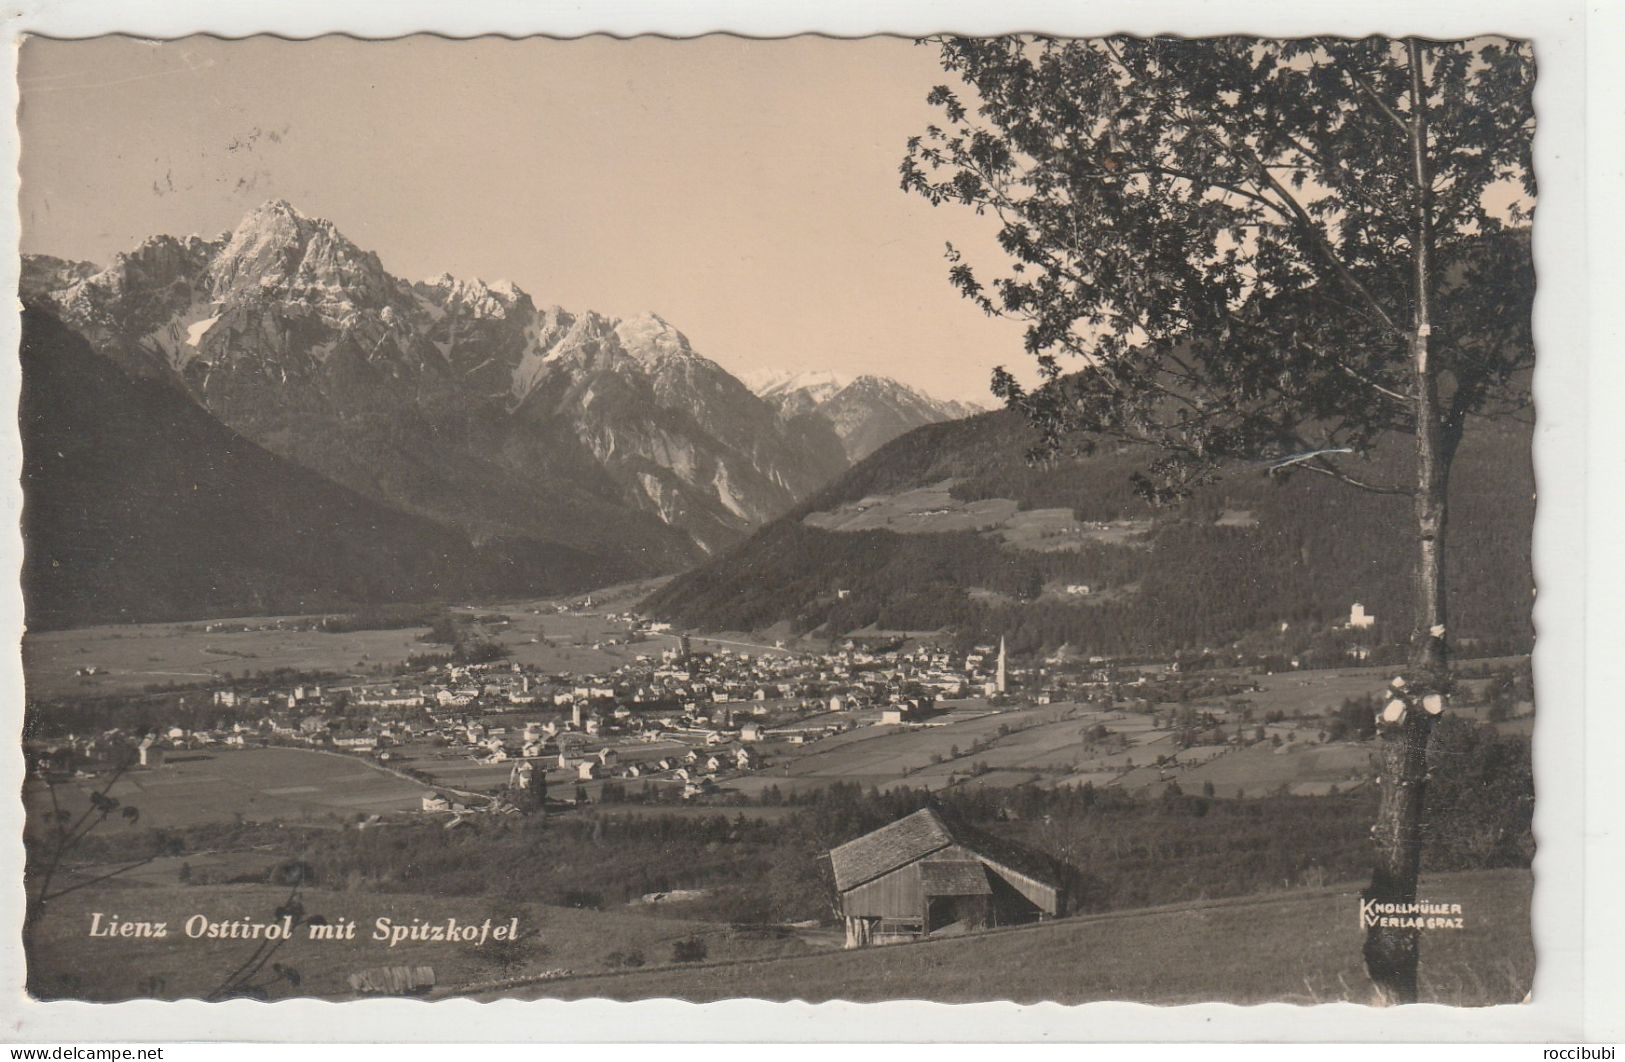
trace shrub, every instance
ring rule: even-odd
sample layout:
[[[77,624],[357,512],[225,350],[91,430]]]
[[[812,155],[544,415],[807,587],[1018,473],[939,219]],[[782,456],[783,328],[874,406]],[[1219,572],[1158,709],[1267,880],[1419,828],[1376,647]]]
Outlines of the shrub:
[[[598,892],[581,889],[570,889],[563,892],[562,901],[565,906],[584,909],[601,910],[603,906],[602,896]]]
[[[317,876],[313,868],[307,863],[301,860],[289,860],[273,867],[267,872],[266,879],[270,884],[282,886],[311,885],[316,884]]]
[[[1449,770],[1436,770],[1427,792],[1429,865],[1451,869],[1529,865],[1533,855],[1532,815],[1534,798],[1530,741],[1525,737],[1499,734],[1494,727],[1449,715],[1436,726],[1429,743],[1429,764],[1449,764]]]
[[[674,962],[697,962],[705,960],[708,954],[708,949],[706,943],[697,937],[691,939],[674,942],[672,956]]]

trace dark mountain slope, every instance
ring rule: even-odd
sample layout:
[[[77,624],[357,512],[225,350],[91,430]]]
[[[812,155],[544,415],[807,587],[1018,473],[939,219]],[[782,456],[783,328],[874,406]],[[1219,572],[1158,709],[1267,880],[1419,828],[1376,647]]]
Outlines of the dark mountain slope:
[[[566,547],[524,540],[490,541],[477,548],[453,530],[374,502],[253,444],[219,423],[178,388],[159,379],[129,375],[44,311],[30,310],[24,314],[20,422],[24,453],[24,594],[29,628],[257,612],[306,611],[370,602],[429,599],[489,591],[575,589],[621,575],[603,562]]]
[[[1356,600],[1378,615],[1377,641],[1398,642],[1409,632],[1411,555],[1407,499],[1366,494],[1319,476],[1269,477],[1259,467],[1241,468],[1179,505],[1156,510],[1134,494],[1128,476],[1145,464],[1145,454],[1123,450],[1033,467],[1023,459],[1033,437],[1017,415],[1001,412],[920,428],[890,443],[741,546],[666,585],[646,606],[665,620],[715,629],[749,629],[788,620],[795,628],[836,634],[873,624],[885,629],[954,629],[968,639],[1006,633],[1023,652],[1067,644],[1091,653],[1163,652],[1258,639],[1285,644],[1340,623]],[[1533,485],[1529,427],[1515,422],[1479,423],[1463,443],[1452,484],[1449,568],[1456,635],[1502,644],[1526,644],[1530,638]],[[1020,510],[1068,509],[1078,521],[1136,520],[1124,536],[1087,536],[1072,548],[1045,548],[1031,540],[1013,543],[996,532],[959,529],[935,533],[899,533],[880,526],[848,531],[809,526],[807,516],[854,512],[857,502],[948,482],[958,504],[1011,498]],[[1410,440],[1395,438],[1368,459],[1372,478],[1399,477]],[[1089,586],[1088,596],[1068,596],[1068,585]]]

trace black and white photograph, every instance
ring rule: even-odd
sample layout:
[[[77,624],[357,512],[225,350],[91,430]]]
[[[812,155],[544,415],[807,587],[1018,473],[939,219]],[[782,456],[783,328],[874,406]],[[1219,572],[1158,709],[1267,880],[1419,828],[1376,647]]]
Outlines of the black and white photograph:
[[[1535,653],[1536,367],[1535,296],[1537,48],[1486,23],[1480,35],[549,37],[24,37],[17,51],[20,254],[22,961],[34,1001],[797,1000],[1494,1007],[1533,999],[1537,711]]]

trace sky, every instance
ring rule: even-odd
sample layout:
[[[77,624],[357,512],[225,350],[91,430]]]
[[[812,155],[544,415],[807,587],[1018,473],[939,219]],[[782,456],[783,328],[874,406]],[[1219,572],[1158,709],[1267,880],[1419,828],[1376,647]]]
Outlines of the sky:
[[[977,261],[998,260],[993,223],[960,207],[934,207],[897,186],[906,140],[939,116],[924,98],[944,77],[932,48],[896,38],[752,40],[720,36],[691,40],[594,38],[455,41],[424,36],[392,41],[189,38],[161,43],[122,38],[25,41],[19,57],[23,251],[105,263],[151,234],[219,234],[264,200],[284,197],[303,213],[328,219],[397,276],[418,280],[441,273],[515,282],[538,302],[622,316],[653,310],[686,334],[696,350],[737,373],[771,369],[880,372],[942,397],[995,402],[987,392],[992,366],[1024,367],[1020,325],[988,319],[949,286],[943,244],[951,240]]]

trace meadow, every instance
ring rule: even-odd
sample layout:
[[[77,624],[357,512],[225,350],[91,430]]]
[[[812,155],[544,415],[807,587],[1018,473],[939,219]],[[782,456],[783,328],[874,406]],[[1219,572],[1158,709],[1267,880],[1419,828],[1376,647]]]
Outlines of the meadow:
[[[42,701],[67,696],[135,692],[152,685],[193,685],[263,671],[290,669],[302,673],[330,672],[353,673],[378,664],[396,664],[426,647],[416,639],[421,630],[359,631],[337,634],[295,629],[298,617],[256,617],[228,622],[259,627],[284,622],[286,629],[206,632],[202,623],[160,623],[91,627],[26,634],[21,645],[28,697]],[[80,669],[95,668],[97,675],[79,675]]]
[[[396,775],[354,756],[295,748],[266,747],[237,750],[176,752],[160,769],[132,769],[114,783],[109,795],[126,805],[136,806],[145,822],[170,828],[241,819],[250,823],[352,821],[360,816],[417,810],[428,786]],[[87,805],[89,793],[104,784],[101,780],[76,780],[55,785],[55,799],[61,807],[76,813]],[[39,816],[49,808],[52,794],[41,783],[30,781],[24,792],[30,816]]]
[[[358,680],[396,671],[412,655],[434,652],[439,648],[422,640],[428,626],[332,633],[312,628],[319,616],[264,616],[209,621],[222,627],[210,632],[202,622],[131,624],[87,627],[25,634],[22,647],[27,693],[32,700],[138,692],[152,686],[207,685],[227,679],[283,669],[300,674],[330,673]],[[632,606],[649,584],[637,584],[637,589],[617,588],[594,597],[593,608],[559,613],[560,600],[532,600],[485,606],[453,606],[451,612],[486,618],[483,634],[504,648],[506,660],[547,672],[602,673],[632,662],[640,655],[656,655],[679,644],[677,634],[635,635],[626,621],[610,619],[607,613]],[[762,636],[725,632],[692,638],[694,650],[777,654],[783,652]]]
[[[996,532],[1006,544],[1016,548],[1044,552],[1079,549],[1086,543],[1121,545],[1138,544],[1153,525],[1147,518],[1081,522],[1071,508],[1020,508],[1017,502],[1006,498],[964,499],[953,496],[954,480],[945,481],[892,494],[873,494],[828,511],[811,513],[802,519],[807,526],[829,531],[848,532],[883,530],[899,534],[938,534],[952,532]]]
[[[1282,789],[1299,794],[1323,793],[1333,784],[1349,789],[1366,776],[1371,746],[1358,742],[1319,743],[1315,724],[1264,723],[1266,738],[1281,738],[1279,750],[1268,741],[1246,748],[1223,746],[1180,747],[1175,729],[1156,729],[1150,716],[1117,710],[1103,711],[1084,704],[1056,704],[995,711],[962,706],[931,726],[866,725],[825,737],[793,750],[756,778],[731,783],[752,795],[770,783],[792,792],[821,781],[852,780],[884,789],[898,784],[938,790],[953,786],[1078,785],[1114,786],[1138,790],[1176,781],[1189,790],[1211,782],[1229,796],[1239,789],[1256,796]],[[1101,725],[1109,731],[1109,739],[1097,741],[1087,735]]]
[[[708,820],[632,808],[588,821],[463,832],[385,826],[353,831],[246,828],[193,834],[227,847],[197,847],[64,897],[51,906],[34,951],[35,992],[93,999],[180,998],[207,993],[248,949],[240,942],[90,938],[91,915],[182,924],[189,918],[267,920],[291,892],[265,880],[294,851],[315,877],[297,896],[304,909],[335,923],[358,923],[354,941],[315,941],[297,936],[277,958],[298,970],[302,985],[272,994],[347,998],[349,973],[388,964],[431,965],[442,994],[464,994],[498,979],[547,979],[521,991],[538,997],[886,999],[900,995],[945,1001],[1129,999],[1168,1004],[1215,998],[1238,1002],[1363,1000],[1365,980],[1359,964],[1357,859],[1347,858],[1363,817],[1356,803],[1289,798],[1201,809],[1155,800],[1082,812],[1051,802],[1057,824],[1030,815],[1004,828],[1029,845],[1048,837],[1089,873],[1079,880],[1086,913],[1043,925],[847,953],[831,929],[816,851],[893,814],[850,790],[840,802],[801,809],[775,808],[780,826],[711,816]],[[1528,915],[1531,874],[1524,868],[1426,873],[1422,898],[1462,905],[1465,929],[1430,931],[1424,941],[1424,999],[1463,1006],[1516,1001],[1528,987],[1533,963]],[[535,934],[524,947],[487,951],[424,940],[389,948],[367,937],[379,916],[398,922],[518,918]],[[1283,853],[1271,838],[1290,820],[1324,842],[1324,852]],[[762,905],[799,890],[805,897],[775,916]],[[86,879],[103,870],[92,862],[69,872]],[[670,893],[670,903],[648,903],[648,893]]]
[[[883,789],[900,785],[938,790],[955,786],[1090,785],[1149,791],[1175,781],[1189,793],[1211,786],[1223,796],[1255,796],[1282,791],[1305,796],[1355,788],[1368,781],[1373,744],[1356,740],[1323,741],[1332,714],[1347,701],[1365,698],[1385,689],[1391,668],[1355,667],[1334,670],[1290,671],[1264,675],[1212,673],[1218,680],[1254,682],[1259,688],[1236,696],[1197,697],[1181,702],[1150,700],[1163,715],[1185,707],[1212,716],[1232,735],[1240,728],[1251,742],[1246,747],[1201,744],[1181,747],[1179,731],[1123,704],[1106,711],[1095,703],[995,706],[982,697],[941,703],[926,725],[878,724],[878,711],[850,713],[854,728],[779,750],[766,771],[728,784],[753,797],[772,784],[788,794],[844,779]],[[1487,719],[1485,707],[1470,703],[1481,680],[1467,680],[1452,714],[1481,723]],[[1520,716],[1493,724],[1500,733],[1528,737],[1534,722],[1526,704]],[[1109,733],[1103,740],[1089,735],[1099,726]]]
[[[380,894],[307,887],[296,896],[306,911],[332,922],[356,921],[355,940],[315,940],[298,931],[275,958],[298,972],[300,986],[278,985],[270,998],[309,996],[330,1000],[353,998],[349,974],[384,966],[430,965],[439,984],[448,988],[547,972],[581,973],[621,968],[628,964],[672,962],[676,944],[700,940],[708,957],[716,959],[766,958],[805,952],[814,945],[787,931],[758,929],[623,910],[600,911],[480,897]],[[37,996],[109,1001],[137,998],[180,999],[206,996],[253,950],[251,941],[188,939],[182,930],[187,919],[200,914],[212,920],[268,921],[290,895],[290,888],[262,884],[184,885],[170,882],[127,880],[74,893],[53,904],[33,954],[32,991]],[[414,918],[439,924],[451,917],[464,924],[520,918],[522,941],[513,949],[429,941],[404,941],[394,947],[370,937],[380,916],[408,926]],[[167,939],[92,938],[88,935],[93,912],[122,919],[167,922]]]
[[[1113,1000],[1171,1005],[1218,1000],[1241,1004],[1276,1001],[1292,1003],[1371,1002],[1369,983],[1361,965],[1357,885],[1340,885],[1236,899],[1183,903],[944,939],[774,960],[744,960],[565,979],[521,990],[522,998],[674,998],[695,1002],[741,997],[786,1001],[922,999],[950,1003],[995,1000],[1073,1003]],[[1463,905],[1465,929],[1427,931],[1422,944],[1421,1001],[1461,1007],[1520,1002],[1533,982],[1534,953],[1529,916],[1532,875],[1524,869],[1425,875],[1424,897]]]

